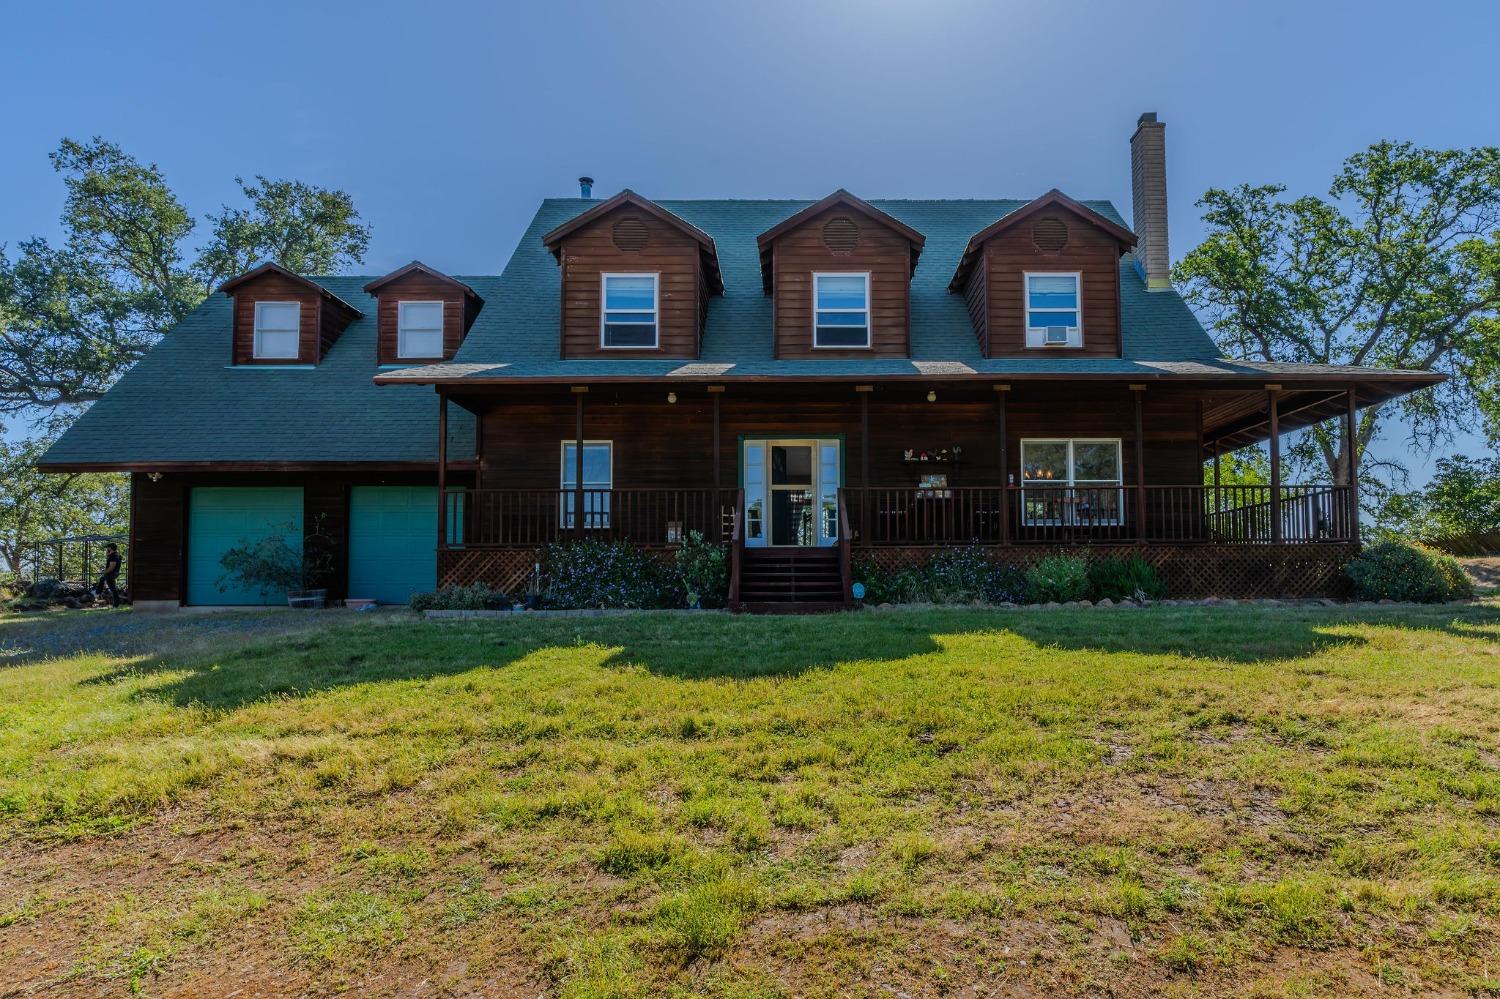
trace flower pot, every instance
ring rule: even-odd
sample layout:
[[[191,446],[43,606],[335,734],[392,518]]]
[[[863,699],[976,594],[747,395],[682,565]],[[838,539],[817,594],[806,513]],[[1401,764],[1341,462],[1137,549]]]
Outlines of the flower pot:
[[[287,598],[289,606],[298,609],[321,609],[326,605],[327,589],[313,589],[301,591],[288,591]]]

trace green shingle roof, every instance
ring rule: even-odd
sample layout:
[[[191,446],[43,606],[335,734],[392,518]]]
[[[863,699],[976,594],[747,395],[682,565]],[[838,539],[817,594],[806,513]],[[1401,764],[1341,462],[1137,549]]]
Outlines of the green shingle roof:
[[[700,359],[705,364],[734,364],[732,376],[819,374],[897,374],[914,372],[914,362],[959,362],[974,370],[1053,371],[1092,370],[1127,372],[1133,366],[1115,361],[1071,360],[1055,355],[1006,363],[983,360],[962,297],[946,290],[966,244],[975,233],[1029,202],[1027,200],[876,200],[869,202],[927,237],[911,283],[911,359],[777,361],[772,357],[771,298],[764,293],[756,236],[815,202],[804,200],[747,201],[735,200],[656,202],[715,239],[726,292],[710,299]],[[459,364],[505,364],[507,376],[567,377],[609,374],[659,377],[683,366],[681,361],[558,360],[559,269],[540,236],[598,203],[582,199],[544,200],[502,275],[498,300],[486,295],[486,306],[454,361]],[[1124,360],[1174,361],[1216,358],[1220,353],[1180,297],[1173,291],[1148,292],[1129,256],[1120,261]],[[1108,201],[1085,201],[1086,206],[1123,225],[1119,214]]]
[[[331,277],[313,279],[364,314],[346,328],[318,366],[231,366],[231,305],[229,297],[215,293],[170,332],[75,423],[47,453],[43,464],[139,464],[185,462],[435,462],[437,402],[432,389],[419,386],[376,386],[375,300],[361,289],[370,277]],[[450,410],[451,455],[473,454],[473,418],[455,407]],[[487,298],[497,278],[461,278]]]
[[[416,385],[375,385],[376,366],[374,298],[363,291],[369,276],[313,279],[364,314],[342,333],[318,367],[230,366],[231,302],[221,293],[207,299],[82,416],[46,456],[47,465],[193,462],[432,462],[436,456],[436,404],[431,389]],[[982,359],[962,298],[945,287],[970,236],[1027,202],[1020,200],[881,200],[870,202],[927,237],[911,286],[911,360],[778,361],[772,358],[771,301],[763,292],[756,237],[812,201],[662,201],[658,203],[715,239],[726,292],[711,299],[700,362],[717,377],[1051,372],[1126,375],[1166,370],[1181,362],[1213,362],[1219,352],[1175,291],[1148,293],[1129,256],[1120,262],[1124,358],[1090,360],[1059,357],[991,361]],[[559,269],[540,236],[599,202],[580,199],[549,199],[541,205],[501,276],[462,277],[486,302],[450,370],[503,370],[508,377],[658,377],[683,371],[683,361],[559,361]],[[452,454],[472,454],[473,418],[452,410]],[[1124,223],[1109,202],[1088,201],[1089,208]]]

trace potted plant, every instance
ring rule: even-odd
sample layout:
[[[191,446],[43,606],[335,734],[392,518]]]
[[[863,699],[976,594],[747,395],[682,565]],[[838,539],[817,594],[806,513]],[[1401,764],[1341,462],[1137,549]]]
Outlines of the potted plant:
[[[308,583],[326,576],[333,562],[328,537],[322,533],[321,520],[306,537],[300,551],[287,538],[296,533],[296,525],[289,523],[255,541],[244,540],[224,553],[219,562],[225,571],[216,585],[224,593],[235,583],[265,593],[284,592],[290,607],[312,609],[324,607],[327,595],[326,589],[309,587]]]
[[[701,610],[706,602],[709,606],[720,607],[727,603],[728,581],[728,567],[724,548],[707,540],[701,532],[690,530],[676,554],[677,568],[685,588],[688,608]]]

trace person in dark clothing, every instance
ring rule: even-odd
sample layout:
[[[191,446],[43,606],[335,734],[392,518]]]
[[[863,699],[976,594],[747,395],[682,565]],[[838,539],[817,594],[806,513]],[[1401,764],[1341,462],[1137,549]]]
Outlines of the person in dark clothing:
[[[106,547],[106,559],[103,573],[95,587],[96,595],[103,596],[105,591],[108,591],[112,607],[118,607],[120,602],[120,596],[117,584],[117,578],[121,570],[122,562],[117,545],[110,542]]]

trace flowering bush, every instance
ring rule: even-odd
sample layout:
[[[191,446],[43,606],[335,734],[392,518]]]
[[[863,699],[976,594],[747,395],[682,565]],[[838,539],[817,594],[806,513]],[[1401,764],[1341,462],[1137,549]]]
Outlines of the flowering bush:
[[[685,606],[686,589],[680,573],[627,542],[578,541],[552,543],[543,554],[542,599],[547,606],[561,608],[657,608]]]

